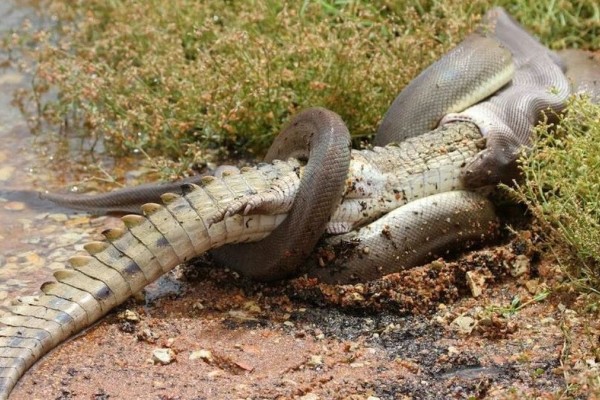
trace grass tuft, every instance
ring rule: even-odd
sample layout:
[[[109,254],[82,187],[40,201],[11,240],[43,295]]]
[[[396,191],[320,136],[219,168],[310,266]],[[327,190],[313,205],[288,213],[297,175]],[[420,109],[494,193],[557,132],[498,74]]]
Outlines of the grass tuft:
[[[600,173],[600,104],[592,104],[585,99],[573,98],[569,103],[566,114],[556,126],[542,124],[536,128],[537,140],[532,151],[521,160],[525,181],[511,192],[527,204],[544,229],[550,249],[557,258],[579,285],[600,294]]]

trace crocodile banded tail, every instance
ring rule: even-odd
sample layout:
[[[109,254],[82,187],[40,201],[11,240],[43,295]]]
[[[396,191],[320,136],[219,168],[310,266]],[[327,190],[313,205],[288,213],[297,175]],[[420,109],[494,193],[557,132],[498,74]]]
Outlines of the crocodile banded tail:
[[[183,186],[184,196],[169,194],[163,196],[164,205],[150,204],[143,206],[145,216],[129,215],[122,218],[126,229],[112,229],[104,232],[107,241],[88,243],[85,247],[88,255],[71,257],[70,262],[73,269],[55,272],[56,282],[45,283],[41,288],[43,293],[36,299],[13,307],[0,320],[5,326],[0,329],[0,399],[6,399],[12,388],[28,368],[50,350],[77,332],[93,324],[112,309],[174,267],[212,248],[231,242],[262,239],[284,220],[287,209],[273,210],[272,215],[226,215],[230,204],[238,197],[263,192],[271,186],[274,177],[293,186],[297,180],[297,162],[290,161],[264,165],[257,168],[244,169],[239,175],[226,176],[223,180],[210,177],[201,180],[202,187],[190,184]]]

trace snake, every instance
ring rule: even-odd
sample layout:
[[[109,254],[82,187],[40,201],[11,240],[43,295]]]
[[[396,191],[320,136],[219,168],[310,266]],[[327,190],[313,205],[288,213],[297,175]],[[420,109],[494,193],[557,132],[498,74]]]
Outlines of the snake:
[[[540,118],[543,110],[562,111],[569,88],[556,54],[547,49],[528,33],[501,8],[494,8],[486,14],[479,28],[441,58],[423,71],[395,98],[377,130],[374,140],[375,146],[383,146],[418,136],[441,125],[462,121],[474,122],[486,139],[487,144],[472,163],[464,168],[463,179],[466,187],[473,189],[513,180],[518,174],[516,159],[523,148],[528,145],[532,127]],[[299,273],[298,267],[308,256],[321,236],[333,209],[340,203],[350,157],[349,147],[350,137],[346,126],[336,113],[322,108],[313,108],[299,114],[278,136],[267,154],[265,162],[294,156],[308,161],[290,216],[271,235],[259,242],[225,246],[212,252],[219,263],[234,266],[244,274],[258,280],[276,280]],[[403,227],[404,233],[395,232],[394,241],[415,249],[409,257],[402,257],[406,265],[420,264],[438,250],[454,246],[464,233],[445,226],[444,221],[463,210],[472,210],[475,203],[484,204],[477,213],[465,213],[461,226],[485,226],[493,209],[484,197],[465,192],[458,192],[420,200],[410,207],[394,212],[385,226]],[[137,210],[142,203],[156,201],[164,192],[180,193],[181,184],[177,182],[164,185],[151,184],[98,195],[82,196],[46,194],[47,198],[61,205],[90,211]],[[358,233],[365,248],[380,250],[374,253],[383,254],[389,250],[386,239],[363,231]],[[380,256],[370,264],[379,265],[379,270],[390,271],[398,267],[398,257],[394,256],[389,260]],[[350,275],[368,277],[372,275],[360,271],[372,269],[363,253],[360,259],[362,264],[346,269]],[[417,243],[432,243],[429,239],[434,232],[449,232],[437,237],[432,249]],[[415,207],[429,218],[415,218]],[[547,93],[549,85],[556,89],[554,93]],[[187,181],[193,183],[202,178],[193,177]],[[477,237],[479,232],[475,229],[472,237]],[[429,229],[422,229],[425,221]]]
[[[6,326],[0,327],[0,399],[6,398],[19,378],[39,357],[73,334],[91,324],[170,269],[196,255],[223,246],[213,253],[216,259],[257,280],[269,281],[303,273],[329,283],[346,283],[367,280],[418,264],[487,234],[496,217],[493,203],[475,189],[518,178],[517,157],[530,142],[533,125],[547,114],[561,112],[571,91],[596,89],[597,74],[586,75],[581,85],[569,81],[563,72],[571,67],[557,55],[544,47],[499,7],[487,12],[480,28],[444,57],[429,67],[399,94],[382,121],[375,138],[375,147],[369,152],[350,151],[350,134],[340,116],[319,106],[299,113],[282,131],[267,154],[267,163],[248,170],[225,169],[221,180],[213,177],[193,177],[188,182],[130,188],[118,192],[82,198],[58,195],[46,196],[59,204],[86,209],[129,209],[141,203],[144,216],[128,215],[122,218],[126,228],[104,231],[105,241],[86,244],[87,255],[70,258],[73,269],[55,272],[56,282],[44,283],[40,298],[13,307],[0,320]],[[417,167],[407,161],[401,169],[409,181],[413,172],[422,182],[409,182],[405,187],[413,193],[390,193],[368,197],[380,177],[361,180],[361,172],[351,168],[374,168],[377,172],[393,170],[391,156],[405,157],[411,154],[426,154],[428,159]],[[316,266],[306,260],[325,231],[335,234],[324,239],[323,244],[350,249],[334,265]],[[450,148],[440,148],[440,137],[459,136],[452,146],[467,148],[468,158]],[[366,215],[357,226],[336,219],[342,214],[357,211]],[[367,192],[367,201],[348,201],[352,193]],[[446,161],[456,156],[458,161],[439,167],[440,153]],[[476,135],[483,135],[485,146],[475,147]],[[427,180],[428,172],[440,175],[433,185]],[[398,178],[391,177],[392,189],[398,186]]]

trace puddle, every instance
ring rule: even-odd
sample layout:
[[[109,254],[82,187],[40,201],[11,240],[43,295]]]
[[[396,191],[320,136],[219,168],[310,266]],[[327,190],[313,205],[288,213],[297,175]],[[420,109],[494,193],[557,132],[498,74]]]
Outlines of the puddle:
[[[13,103],[14,91],[31,86],[31,77],[9,65],[8,55],[0,49],[0,152],[0,307],[8,304],[18,296],[35,294],[42,283],[52,279],[52,271],[64,267],[68,258],[81,250],[84,243],[102,238],[99,233],[108,226],[117,226],[119,222],[115,217],[94,217],[61,209],[39,199],[36,191],[43,190],[63,191],[69,183],[78,182],[86,176],[87,166],[98,163],[98,154],[91,155],[86,149],[86,143],[80,139],[57,139],[51,135],[36,135],[32,133],[24,116]],[[19,27],[27,18],[34,27],[47,26],[51,22],[49,17],[40,15],[41,6],[35,1],[5,1],[0,2],[0,35],[4,36],[8,32]],[[131,169],[136,160],[120,160],[121,169]],[[114,167],[112,159],[102,159],[103,166],[110,170]],[[109,186],[98,183],[97,188],[105,191]]]

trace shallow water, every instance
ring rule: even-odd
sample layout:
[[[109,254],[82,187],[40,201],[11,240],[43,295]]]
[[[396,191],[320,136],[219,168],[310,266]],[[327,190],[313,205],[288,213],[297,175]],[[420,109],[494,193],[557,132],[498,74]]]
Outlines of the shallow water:
[[[30,85],[30,78],[25,74],[15,69],[8,60],[8,53],[0,53],[3,67],[0,71],[0,255],[0,305],[7,305],[16,295],[31,294],[38,289],[40,284],[51,277],[51,268],[56,268],[61,259],[56,252],[56,247],[51,244],[52,236],[60,231],[58,220],[67,218],[52,214],[56,211],[50,207],[42,212],[30,208],[26,203],[27,197],[16,190],[40,187],[40,182],[48,183],[45,178],[36,172],[44,168],[44,152],[36,150],[36,143],[40,140],[32,135],[25,118],[12,102],[15,91]],[[0,33],[3,37],[13,29],[17,29],[26,18],[32,21],[39,21],[35,4],[10,1],[2,1],[0,5]],[[70,246],[64,242],[65,247]]]
[[[59,208],[38,198],[36,191],[45,190],[59,191],[65,189],[69,183],[77,182],[89,174],[87,166],[96,163],[99,156],[107,170],[115,167],[112,160],[86,151],[86,141],[66,137],[57,130],[35,135],[30,128],[27,119],[13,103],[15,91],[31,86],[31,76],[15,68],[9,54],[0,50],[0,307],[9,304],[18,296],[37,293],[41,284],[52,279],[52,271],[65,267],[68,258],[81,250],[83,243],[101,238],[99,232],[108,226],[115,226],[119,221],[109,217],[95,217]],[[26,18],[35,27],[49,26],[53,20],[41,12],[42,7],[35,1],[4,1],[0,2],[0,35],[4,35],[19,27]],[[101,182],[96,185],[101,191],[106,187]],[[131,168],[133,160],[122,160]]]

